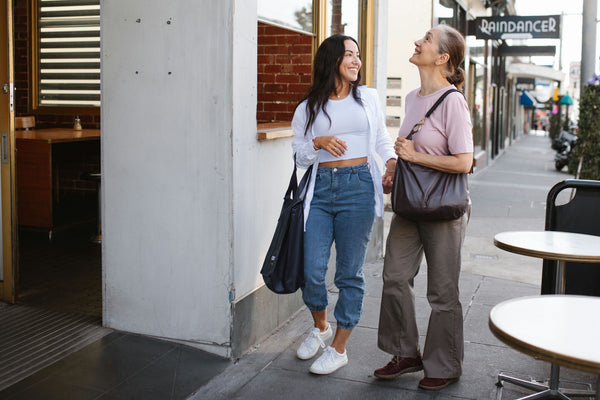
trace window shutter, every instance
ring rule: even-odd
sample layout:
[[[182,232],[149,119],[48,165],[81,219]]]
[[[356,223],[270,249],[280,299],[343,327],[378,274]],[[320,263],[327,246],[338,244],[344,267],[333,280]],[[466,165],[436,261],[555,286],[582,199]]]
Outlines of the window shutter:
[[[40,106],[100,106],[100,0],[38,0],[38,19],[38,101]]]

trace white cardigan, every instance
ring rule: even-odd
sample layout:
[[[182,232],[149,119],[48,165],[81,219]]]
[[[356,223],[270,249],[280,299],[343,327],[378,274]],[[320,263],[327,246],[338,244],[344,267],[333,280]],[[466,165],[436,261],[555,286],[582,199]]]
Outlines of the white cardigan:
[[[369,126],[369,140],[368,163],[374,185],[375,199],[375,211],[377,216],[382,217],[384,209],[381,166],[377,159],[376,154],[385,162],[391,158],[396,159],[396,155],[393,146],[393,142],[386,129],[385,118],[380,106],[376,90],[365,86],[359,86],[358,90],[366,112]],[[305,226],[309,215],[319,161],[318,157],[319,151],[314,149],[312,140],[316,137],[313,130],[314,124],[305,136],[304,132],[307,120],[306,99],[296,108],[292,122],[292,128],[295,134],[292,145],[298,167],[305,169],[314,164],[304,203],[304,212]]]

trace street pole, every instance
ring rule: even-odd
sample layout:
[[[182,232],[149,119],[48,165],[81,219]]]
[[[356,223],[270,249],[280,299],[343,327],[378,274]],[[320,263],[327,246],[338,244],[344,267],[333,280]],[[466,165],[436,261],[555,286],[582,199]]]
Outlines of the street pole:
[[[581,63],[580,88],[582,94],[583,90],[588,80],[592,79],[595,71],[596,54],[596,28],[597,4],[598,0],[583,0],[582,25],[582,40]]]
[[[565,11],[561,12],[560,23],[560,50],[559,55],[560,53],[559,60],[559,71],[562,71],[562,67],[563,49],[563,36],[564,16],[564,12]]]

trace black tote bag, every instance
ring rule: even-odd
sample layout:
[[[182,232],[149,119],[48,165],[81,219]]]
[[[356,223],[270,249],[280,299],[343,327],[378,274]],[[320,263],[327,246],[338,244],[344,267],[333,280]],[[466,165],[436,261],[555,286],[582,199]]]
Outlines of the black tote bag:
[[[267,287],[274,292],[280,294],[289,294],[295,292],[304,285],[304,214],[303,210],[305,193],[309,183],[312,170],[312,165],[308,168],[298,184],[296,175],[297,169],[294,161],[294,168],[288,188],[285,194],[283,204],[273,238],[260,271]]]

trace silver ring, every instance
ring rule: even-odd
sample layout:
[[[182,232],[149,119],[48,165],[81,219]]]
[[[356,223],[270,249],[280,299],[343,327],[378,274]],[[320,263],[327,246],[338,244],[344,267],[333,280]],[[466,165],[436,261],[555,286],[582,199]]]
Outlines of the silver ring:
[[[336,142],[340,143],[338,142],[340,142],[339,138],[336,138]]]

